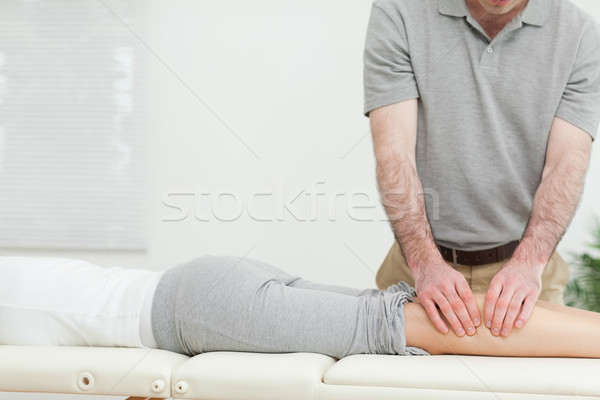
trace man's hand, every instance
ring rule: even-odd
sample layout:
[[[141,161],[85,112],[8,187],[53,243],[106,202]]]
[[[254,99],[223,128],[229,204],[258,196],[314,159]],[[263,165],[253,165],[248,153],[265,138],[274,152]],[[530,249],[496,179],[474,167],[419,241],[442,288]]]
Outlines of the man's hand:
[[[528,321],[541,290],[541,276],[547,262],[573,216],[580,198],[589,161],[592,141],[591,136],[581,129],[555,116],[550,132],[546,153],[546,159],[541,181],[534,198],[531,215],[527,227],[519,245],[512,257],[495,276],[491,283],[486,296],[484,308],[484,322],[494,335],[508,336],[513,326],[520,328]]]
[[[541,278],[543,268],[535,268],[530,265],[525,265],[513,258],[507,262],[492,280],[485,298],[484,313],[485,326],[491,329],[491,333],[495,336],[508,336],[514,326],[522,328],[528,320],[540,295],[542,285]]]
[[[464,336],[465,332],[470,336],[476,333],[476,326],[480,326],[480,313],[473,294],[464,276],[442,261],[428,266],[427,271],[414,271],[415,287],[422,305],[433,323],[440,332],[447,333],[448,327],[441,317],[437,306],[458,336]]]

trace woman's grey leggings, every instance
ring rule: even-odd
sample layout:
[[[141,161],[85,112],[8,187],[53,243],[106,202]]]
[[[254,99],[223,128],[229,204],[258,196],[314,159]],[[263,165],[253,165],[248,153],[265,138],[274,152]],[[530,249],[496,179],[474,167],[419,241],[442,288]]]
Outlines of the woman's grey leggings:
[[[264,352],[280,353],[295,352],[321,353],[337,358],[362,353],[414,355],[428,354],[423,349],[406,347],[403,305],[413,300],[416,291],[403,282],[382,291],[373,289],[361,290],[315,284],[290,275],[268,264],[246,258],[203,256],[167,270],[159,281],[152,303],[152,330],[159,348],[192,356],[204,352],[217,351]]]

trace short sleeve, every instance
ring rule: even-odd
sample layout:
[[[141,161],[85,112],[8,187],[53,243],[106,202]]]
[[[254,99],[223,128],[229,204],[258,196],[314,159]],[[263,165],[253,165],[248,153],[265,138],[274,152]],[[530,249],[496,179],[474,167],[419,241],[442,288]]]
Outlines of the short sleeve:
[[[563,95],[557,109],[556,116],[576,126],[585,131],[595,140],[600,120],[600,29],[598,23],[592,23],[589,28],[583,34],[575,61]]]
[[[373,3],[370,16],[365,43],[364,56],[364,115],[368,117],[371,110],[387,105],[414,98],[419,98],[419,94],[409,54],[406,32],[402,22],[393,20],[386,10]]]

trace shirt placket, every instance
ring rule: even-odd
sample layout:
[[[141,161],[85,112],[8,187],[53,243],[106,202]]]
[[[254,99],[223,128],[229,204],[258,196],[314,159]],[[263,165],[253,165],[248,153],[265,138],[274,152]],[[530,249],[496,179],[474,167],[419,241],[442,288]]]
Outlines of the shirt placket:
[[[522,22],[520,16],[517,16],[505,26],[503,30],[491,41],[489,37],[478,24],[472,24],[483,36],[481,39],[485,45],[480,55],[480,66],[483,70],[500,72],[496,70],[498,69],[501,45],[505,37],[511,32],[522,27]]]

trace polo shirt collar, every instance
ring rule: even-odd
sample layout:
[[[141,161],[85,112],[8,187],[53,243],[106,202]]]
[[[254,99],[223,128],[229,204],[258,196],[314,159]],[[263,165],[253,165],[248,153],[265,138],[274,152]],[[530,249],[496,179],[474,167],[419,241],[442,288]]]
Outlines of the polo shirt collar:
[[[551,2],[547,0],[528,0],[528,3],[525,9],[520,14],[522,22],[528,24],[540,26],[544,25],[548,18],[550,13]],[[466,4],[465,0],[439,0],[439,12],[445,15],[457,17],[464,17],[470,15],[470,13]]]
[[[469,11],[466,5],[465,0],[439,0],[439,12],[445,15],[457,17],[464,17],[468,15]]]
[[[546,0],[529,0],[526,8],[522,11],[521,16],[523,22],[532,25],[543,26],[546,21],[547,21],[550,14],[551,6],[553,2]]]

